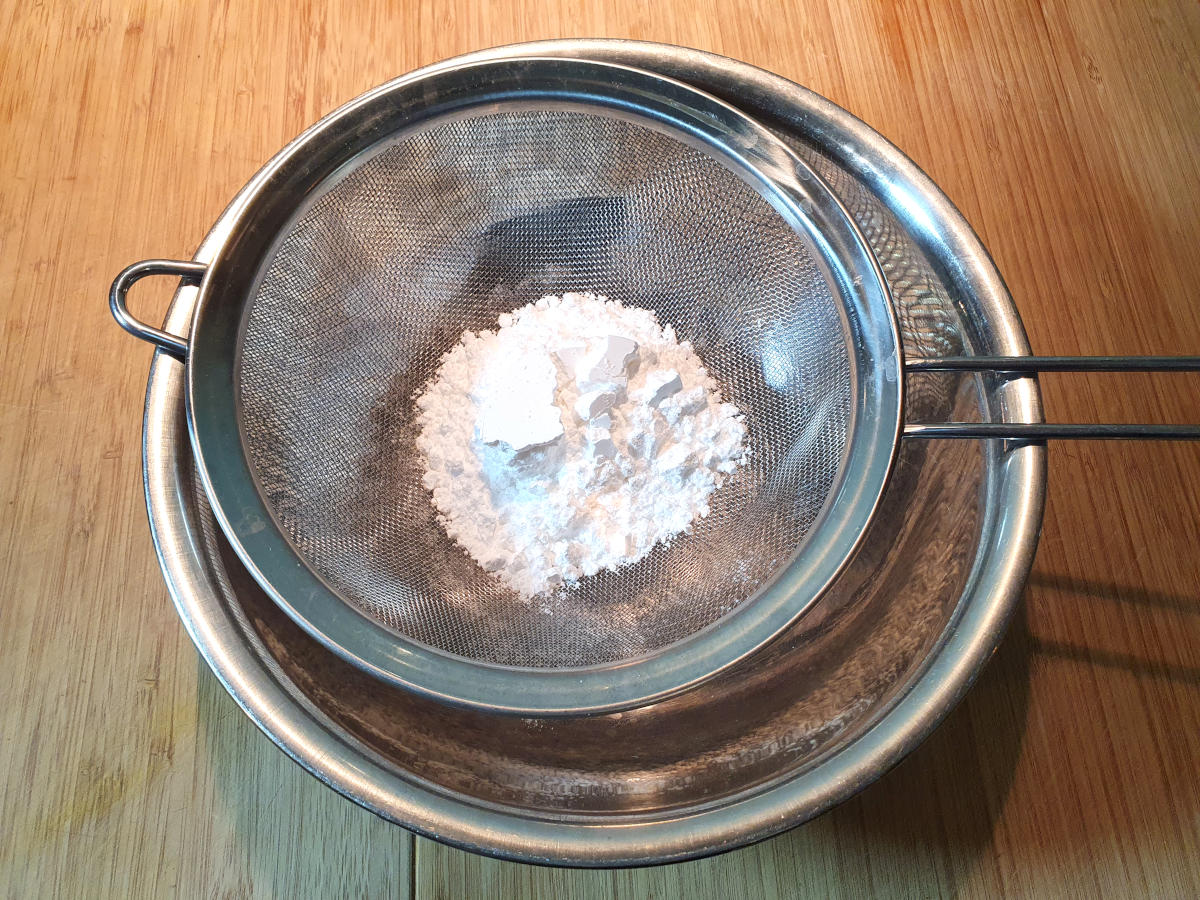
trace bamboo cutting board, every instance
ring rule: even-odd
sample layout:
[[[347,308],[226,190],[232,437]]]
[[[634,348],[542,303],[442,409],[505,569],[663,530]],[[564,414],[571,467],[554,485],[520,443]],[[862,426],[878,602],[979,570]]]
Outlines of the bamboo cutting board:
[[[1060,444],[1051,447],[1047,516],[1040,553],[1011,633],[965,702],[922,748],[877,784],[822,819],[760,845],[694,864],[613,872],[557,871],[490,861],[410,837],[318,785],[257,732],[199,660],[171,608],[149,538],[140,481],[140,415],[150,351],[117,330],[104,307],[108,281],[131,260],[190,253],[231,196],[279,147],[322,114],[383,80],[441,58],[505,42],[569,36],[628,37],[689,45],[743,59],[803,83],[849,109],[897,143],[945,189],[988,244],[1017,301],[1036,351],[1051,353],[1200,353],[1200,6],[1190,0],[1160,2],[796,0],[617,2],[234,2],[0,3],[0,875],[0,897],[532,897],[1195,896],[1200,872],[1200,445]],[[1200,421],[1200,377],[1054,376],[1043,380],[1048,415],[1072,421]],[[164,309],[165,287],[147,284],[135,301],[139,309]]]

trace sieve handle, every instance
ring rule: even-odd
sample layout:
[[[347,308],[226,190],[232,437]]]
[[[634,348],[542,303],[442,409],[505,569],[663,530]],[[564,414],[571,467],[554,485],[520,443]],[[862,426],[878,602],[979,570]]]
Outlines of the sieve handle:
[[[134,336],[152,343],[181,361],[187,360],[188,344],[185,339],[149,325],[137,319],[129,312],[126,301],[127,294],[132,285],[143,278],[153,275],[170,275],[180,278],[186,283],[199,284],[208,268],[204,263],[158,259],[139,261],[127,267],[116,277],[110,289],[109,304],[113,316],[121,327]]]
[[[1082,439],[1200,440],[1200,426],[1187,425],[1131,424],[976,423],[951,422],[947,423],[911,423],[904,425],[904,437],[925,438],[991,438],[1025,440]],[[1132,357],[1110,356],[1094,357],[976,356],[916,359],[905,361],[905,373],[956,371],[1025,375],[1043,372],[1200,372],[1200,357]]]

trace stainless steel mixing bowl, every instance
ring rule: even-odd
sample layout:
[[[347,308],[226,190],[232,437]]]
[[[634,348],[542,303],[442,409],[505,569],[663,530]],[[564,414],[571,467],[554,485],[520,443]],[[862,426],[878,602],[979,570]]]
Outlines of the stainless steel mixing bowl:
[[[145,417],[144,468],[152,529],[172,596],[195,644],[233,697],[272,739],[310,772],[355,801],[422,834],[491,854],[536,862],[594,866],[660,862],[713,853],[762,838],[813,817],[880,776],[927,735],[963,695],[1001,637],[1033,558],[1044,498],[1044,449],[991,441],[906,442],[860,555],[814,607],[776,643],[688,693],[622,713],[572,718],[518,718],[446,706],[373,680],[315,643],[260,591],[221,536],[196,477],[187,439],[181,363],[160,352],[151,369]],[[687,81],[733,103],[776,131],[829,182],[873,247],[897,301],[905,346],[915,356],[1026,355],[1028,348],[1013,306],[985,250],[946,198],[905,156],[852,116],[803,88],[749,66],[711,55],[659,45],[603,41],[562,41],[491,50],[468,60],[528,54],[582,57],[635,66]],[[949,374],[923,376],[907,395],[910,419],[1038,422],[1042,415],[1035,381]],[[210,262],[247,193],[243,191],[213,228],[195,259]],[[184,285],[177,294],[166,327],[186,328],[197,288]]]

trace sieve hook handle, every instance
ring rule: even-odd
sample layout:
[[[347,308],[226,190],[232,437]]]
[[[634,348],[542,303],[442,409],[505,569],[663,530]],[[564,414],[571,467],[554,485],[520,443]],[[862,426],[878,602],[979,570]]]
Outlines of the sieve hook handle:
[[[136,337],[154,344],[181,361],[186,361],[188,344],[185,339],[145,323],[134,317],[128,310],[126,299],[128,292],[132,285],[143,278],[153,275],[168,275],[180,278],[184,283],[199,284],[208,268],[206,264],[195,262],[159,259],[139,261],[127,267],[114,280],[110,289],[109,304],[113,317],[122,328]]]
[[[1200,372],[1200,357],[1133,357],[1111,356],[1090,357],[1036,356],[1007,357],[997,356],[975,356],[913,359],[905,362],[905,373],[940,372],[986,372],[1017,375],[1028,375],[1045,372]],[[1024,440],[1073,439],[1200,440],[1200,426],[1189,425],[1134,424],[981,423],[950,422],[946,423],[911,423],[904,425],[904,437],[925,438],[991,438]]]

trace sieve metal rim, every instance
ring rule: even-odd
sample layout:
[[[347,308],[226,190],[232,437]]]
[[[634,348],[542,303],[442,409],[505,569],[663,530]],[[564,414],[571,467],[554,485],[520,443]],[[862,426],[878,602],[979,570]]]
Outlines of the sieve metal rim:
[[[902,425],[903,386],[898,326],[886,283],[869,248],[840,202],[819,177],[763,127],[730,106],[687,85],[639,70],[605,63],[533,57],[457,66],[387,84],[336,110],[282,151],[241,206],[227,241],[204,276],[192,324],[186,395],[190,434],[201,477],[223,531],[250,572],[278,605],[320,642],[375,676],[448,702],[527,715],[572,715],[630,708],[680,692],[746,657],[786,628],[824,591],[856,550],[890,474]],[[772,188],[780,207],[826,248],[825,262],[835,269],[860,350],[857,405],[847,461],[823,517],[802,552],[803,566],[788,564],[750,600],[717,623],[643,658],[578,669],[522,669],[467,660],[399,636],[343,601],[296,553],[256,488],[253,468],[240,442],[233,361],[250,281],[259,272],[269,245],[295,213],[295,196],[307,197],[356,154],[390,136],[397,127],[457,109],[531,97],[622,104],[704,140]]]

